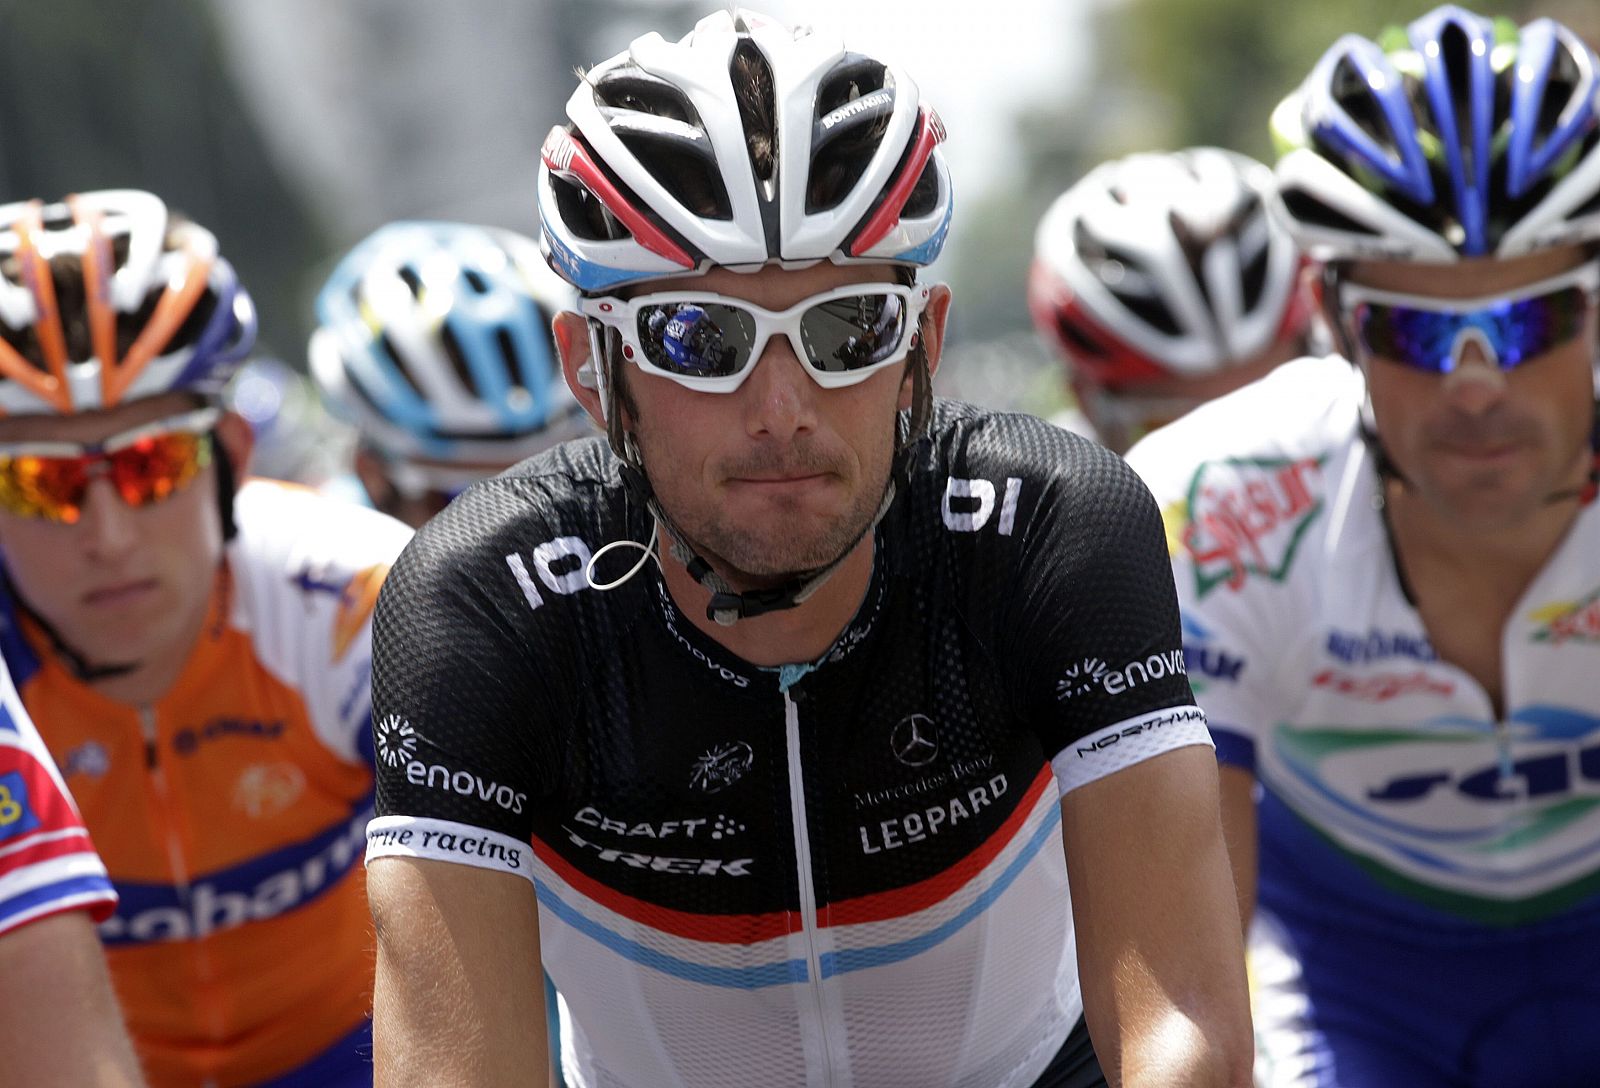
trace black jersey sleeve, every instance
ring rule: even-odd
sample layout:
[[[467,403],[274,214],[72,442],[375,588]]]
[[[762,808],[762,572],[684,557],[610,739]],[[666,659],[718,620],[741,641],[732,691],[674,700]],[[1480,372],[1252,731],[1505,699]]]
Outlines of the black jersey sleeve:
[[[444,820],[498,832],[525,842],[531,831],[531,806],[558,773],[559,745],[552,733],[559,693],[548,680],[563,664],[535,651],[530,625],[537,622],[518,587],[515,567],[507,562],[515,547],[502,543],[517,511],[519,530],[528,531],[523,480],[496,479],[478,483],[417,533],[388,576],[377,604],[373,629],[373,713],[377,781],[376,814]],[[541,650],[560,644],[558,639],[537,640]]]
[[[1123,460],[1097,444],[1037,420],[1000,417],[1006,427],[1008,454],[1021,460],[1009,473],[1017,479],[1014,586],[998,610],[1002,667],[1008,670],[1020,712],[1036,731],[1064,791],[1171,747],[1210,742],[1186,676],[1176,595],[1159,510],[1145,485]]]

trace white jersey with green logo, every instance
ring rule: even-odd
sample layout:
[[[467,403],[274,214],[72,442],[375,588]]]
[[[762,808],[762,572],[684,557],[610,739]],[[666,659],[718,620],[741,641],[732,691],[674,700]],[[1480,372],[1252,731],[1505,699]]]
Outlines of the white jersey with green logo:
[[[1264,788],[1260,809],[1262,906],[1306,924],[1398,934],[1456,947],[1542,930],[1565,933],[1600,920],[1600,511],[1589,505],[1516,606],[1502,634],[1504,714],[1498,716],[1479,682],[1437,656],[1399,580],[1382,517],[1378,475],[1358,427],[1363,388],[1359,373],[1341,358],[1302,359],[1152,435],[1128,455],[1162,505],[1182,605],[1188,670],[1224,761],[1254,768]]]

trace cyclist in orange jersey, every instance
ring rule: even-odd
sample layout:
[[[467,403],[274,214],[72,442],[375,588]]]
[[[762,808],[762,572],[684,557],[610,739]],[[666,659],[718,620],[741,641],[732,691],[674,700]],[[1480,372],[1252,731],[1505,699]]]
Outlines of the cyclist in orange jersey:
[[[107,191],[0,207],[0,611],[0,651],[103,856],[121,901],[100,931],[135,1044],[155,1086],[369,1084],[368,1024],[371,954],[359,845],[371,802],[368,615],[387,566],[409,535],[402,524],[289,486],[243,479],[251,445],[248,424],[219,406],[219,391],[252,345],[256,323],[249,298],[208,230],[177,217],[149,192]]]

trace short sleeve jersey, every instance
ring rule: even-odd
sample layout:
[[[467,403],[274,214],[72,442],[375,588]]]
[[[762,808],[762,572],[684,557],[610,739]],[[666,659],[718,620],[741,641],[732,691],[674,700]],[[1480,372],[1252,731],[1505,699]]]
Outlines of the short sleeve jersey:
[[[573,1015],[572,1058],[582,1083],[621,1086],[854,1083],[1031,1084],[1081,1013],[1060,834],[1059,795],[1162,751],[1210,741],[1188,686],[1158,514],[1142,484],[1113,454],[1040,421],[939,402],[929,440],[917,446],[875,538],[874,570],[860,610],[819,661],[763,670],[732,655],[683,616],[652,567],[610,593],[589,589],[583,566],[604,543],[649,538],[649,517],[626,490],[602,441],[572,442],[468,490],[406,549],[380,599],[374,633],[379,816],[369,830],[369,861],[392,854],[444,860],[527,876],[537,891],[543,959]]]
[[[1589,504],[1524,592],[1501,634],[1503,711],[1497,713],[1483,687],[1467,672],[1438,657],[1401,580],[1383,518],[1380,478],[1359,427],[1364,388],[1359,372],[1341,358],[1299,360],[1146,438],[1128,456],[1163,506],[1181,603],[1188,665],[1223,761],[1254,770],[1264,788],[1259,812],[1261,903],[1290,922],[1297,938],[1323,941],[1330,930],[1349,928],[1458,950],[1466,957],[1486,942],[1526,942],[1542,931],[1558,942],[1600,932],[1600,550],[1600,507]]]
[[[14,688],[8,670],[0,662],[0,937],[34,920],[67,910],[88,909],[97,921],[109,916],[117,899],[112,884],[53,761],[37,733]]]
[[[290,1073],[363,1026],[369,1017],[373,961],[361,859],[364,831],[372,811],[370,716],[370,621],[382,579],[410,535],[410,529],[378,513],[325,499],[304,488],[253,479],[239,490],[234,508],[239,531],[220,571],[209,603],[210,615],[176,681],[159,700],[138,709],[114,701],[67,670],[42,630],[8,594],[0,594],[0,611],[8,620],[0,645],[23,701],[79,804],[121,899],[99,930],[135,1046],[153,1083],[257,1084]]]

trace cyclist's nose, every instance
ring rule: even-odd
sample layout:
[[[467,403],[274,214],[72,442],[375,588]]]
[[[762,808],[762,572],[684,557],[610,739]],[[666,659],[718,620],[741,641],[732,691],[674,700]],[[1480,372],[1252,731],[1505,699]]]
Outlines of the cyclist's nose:
[[[108,479],[101,478],[90,481],[85,492],[79,525],[90,554],[97,559],[108,560],[120,558],[128,554],[138,542],[138,532],[135,522],[136,512],[125,503]]]
[[[821,391],[795,353],[787,337],[778,334],[768,341],[754,371],[738,392],[744,397],[747,433],[754,436],[785,440],[815,427],[817,398]]]
[[[1444,396],[1457,411],[1475,415],[1487,411],[1500,401],[1505,394],[1507,383],[1505,374],[1499,367],[1493,355],[1474,339],[1468,339],[1455,353],[1456,366],[1444,379]]]

